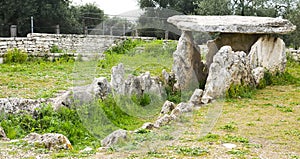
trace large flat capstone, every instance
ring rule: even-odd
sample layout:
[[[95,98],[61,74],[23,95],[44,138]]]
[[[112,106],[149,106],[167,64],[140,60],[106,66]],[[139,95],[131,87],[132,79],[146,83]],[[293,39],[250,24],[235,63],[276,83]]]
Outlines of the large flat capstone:
[[[217,33],[215,32],[228,33],[234,33],[255,34],[285,34],[293,31],[297,28],[291,22],[285,19],[275,18],[264,17],[244,16],[197,16],[189,15],[191,16],[183,15],[178,15],[168,18],[168,22],[173,24],[180,29],[185,31],[208,32]]]

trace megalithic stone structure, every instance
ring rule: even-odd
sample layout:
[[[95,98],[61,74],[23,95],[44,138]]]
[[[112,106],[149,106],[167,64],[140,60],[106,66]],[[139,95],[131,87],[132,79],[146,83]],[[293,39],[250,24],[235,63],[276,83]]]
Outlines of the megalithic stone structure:
[[[173,72],[176,74],[177,84],[183,90],[187,86],[194,82],[190,77],[196,76],[200,83],[206,82],[202,103],[206,104],[211,100],[223,96],[232,84],[253,85],[257,85],[264,71],[277,72],[284,72],[286,61],[285,45],[283,40],[273,35],[278,34],[285,34],[294,31],[296,28],[289,20],[277,18],[246,16],[206,16],[178,15],[169,18],[168,22],[173,24],[179,28],[183,32],[178,44],[177,50],[174,54]],[[200,52],[196,53],[197,47],[193,42],[192,32],[196,32],[219,33],[219,36],[214,40],[208,41],[208,52],[206,56],[205,67],[197,67],[197,64],[202,65]],[[205,74],[205,70],[208,70],[208,74]],[[178,56],[179,52],[181,56]]]

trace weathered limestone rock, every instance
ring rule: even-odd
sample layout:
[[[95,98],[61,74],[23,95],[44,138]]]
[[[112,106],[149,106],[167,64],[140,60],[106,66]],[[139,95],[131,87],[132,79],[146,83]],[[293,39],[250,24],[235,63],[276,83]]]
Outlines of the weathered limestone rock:
[[[3,128],[0,126],[0,140],[7,141],[9,140],[7,137],[5,132]]]
[[[114,93],[121,94],[125,93],[124,92],[124,90],[125,72],[123,64],[117,64],[119,65],[115,66],[112,68],[111,81],[110,83]]]
[[[144,93],[155,94],[161,97],[164,92],[163,91],[162,83],[156,78],[152,78],[150,75],[150,72],[148,72],[144,73],[139,76],[137,76],[129,75],[127,79],[125,79],[125,72],[123,64],[119,64],[118,66],[113,67],[112,72],[111,86],[114,91],[114,93],[121,95],[132,95],[134,94],[141,95]]]
[[[285,43],[279,38],[267,36],[263,36],[253,45],[249,54],[249,57],[252,68],[261,67],[262,67],[269,71],[273,73],[277,71],[284,72],[286,64],[286,56]]]
[[[193,106],[193,104],[189,102],[190,103],[180,103],[176,106],[174,110],[173,109],[170,115],[173,119],[175,119],[180,116],[180,115],[184,113],[191,112],[193,109],[194,104]]]
[[[111,93],[111,87],[108,81],[105,77],[102,77],[94,79],[93,83],[90,85],[89,89],[94,93],[97,98],[99,98],[104,99],[107,95]]]
[[[155,122],[154,126],[158,128],[165,125],[169,123],[173,120],[175,119],[170,115],[166,114],[165,115],[161,117]]]
[[[179,84],[180,89],[188,89],[191,87],[197,88],[199,85],[199,81],[201,81],[205,80],[206,76],[207,75],[203,72],[204,68],[204,64],[201,61],[200,49],[199,49],[197,45],[194,44],[192,33],[190,32],[183,31],[178,43],[177,50],[174,52],[173,57],[174,58],[173,71],[175,73],[178,85]]]
[[[176,107],[175,109],[179,110],[181,113],[191,112],[193,109],[193,105],[190,103],[179,103]]]
[[[15,114],[22,113],[26,113],[33,114],[36,108],[38,108],[42,106],[42,104],[46,104],[47,102],[46,100],[42,99],[34,100],[30,99],[16,98],[4,98],[0,99],[0,111],[2,111],[5,113]]]
[[[145,122],[141,128],[142,129],[146,129],[151,130],[155,128],[154,124],[149,122],[146,123]]]
[[[191,97],[189,101],[191,103],[195,106],[199,106],[203,103],[201,103],[203,92],[204,91],[200,89],[196,89]]]
[[[255,85],[258,85],[260,83],[261,79],[263,79],[264,78],[265,70],[263,67],[258,67],[254,69],[253,68],[252,73],[255,83]]]
[[[253,79],[251,73],[251,69],[245,52],[233,52],[231,46],[223,46],[220,50],[214,57],[214,59],[209,70],[209,73],[203,97],[202,98],[202,103],[207,104],[211,99],[215,99],[219,97],[224,97],[226,90],[228,90],[231,84],[249,84],[253,83]]]
[[[105,99],[107,95],[111,93],[111,88],[109,83],[106,78],[102,77],[98,78],[95,78],[91,84],[86,86],[81,86],[75,87],[71,90],[67,91],[61,95],[51,100],[53,104],[53,107],[57,109],[61,106],[65,106],[70,107],[74,104],[80,104],[87,103],[91,102],[97,98],[104,99]]]
[[[220,49],[215,42],[215,40],[210,40],[207,42],[208,52],[206,55],[206,66],[209,70],[211,64],[213,61],[213,59],[216,54],[219,50]]]
[[[237,34],[223,33],[219,35],[218,38],[212,41],[212,40],[207,43],[209,50],[207,55],[206,56],[206,64],[208,68],[209,68],[213,60],[214,55],[218,52],[221,47],[226,46],[231,46],[233,51],[242,51],[248,54],[250,51],[252,46],[258,39],[261,35],[255,34]]]
[[[160,115],[169,114],[170,114],[173,109],[175,108],[175,104],[172,102],[168,101],[167,100],[164,104],[160,113],[162,114]]]
[[[234,33],[255,34],[283,34],[288,33],[295,30],[297,28],[290,21],[283,19],[277,18],[246,16],[197,16],[189,15],[191,16],[183,15],[178,15],[168,18],[168,22],[174,24],[180,29],[184,31],[210,32],[214,33],[218,32],[223,33]]]
[[[122,139],[126,139],[127,137],[127,131],[125,130],[118,130],[116,131],[115,131],[109,135],[104,139],[101,142],[101,146],[104,147],[109,147],[115,144],[120,140]]]
[[[49,133],[42,135],[36,133],[32,133],[28,135],[23,139],[26,141],[30,144],[34,144],[36,146],[43,146],[48,149],[51,150],[60,150],[58,149],[72,150],[73,148],[68,138],[61,134]]]

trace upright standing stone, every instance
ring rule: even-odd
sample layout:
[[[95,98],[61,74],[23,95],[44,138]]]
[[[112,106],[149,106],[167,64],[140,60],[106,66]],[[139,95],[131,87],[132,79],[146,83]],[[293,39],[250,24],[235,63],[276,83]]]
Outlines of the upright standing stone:
[[[123,64],[118,64],[118,66],[114,66],[112,69],[111,80],[111,86],[113,91],[118,94],[123,94],[124,92],[124,87],[123,89],[124,85],[125,78],[124,75],[125,77],[125,72]]]
[[[271,72],[275,73],[276,71],[283,72],[284,72],[286,64],[287,58],[286,60],[285,44],[282,39],[274,37],[271,37],[266,35],[266,36],[261,37],[252,47],[249,55],[250,61],[252,68],[262,67]]]
[[[177,50],[174,52],[173,57],[174,58],[173,71],[175,73],[178,85],[179,84],[180,89],[186,89],[191,87],[198,86],[200,81],[205,80],[206,77],[203,71],[204,67],[204,65],[201,61],[201,56],[199,48],[194,44],[194,42],[193,37],[191,32],[183,31],[178,43]],[[195,89],[194,87],[193,90]]]

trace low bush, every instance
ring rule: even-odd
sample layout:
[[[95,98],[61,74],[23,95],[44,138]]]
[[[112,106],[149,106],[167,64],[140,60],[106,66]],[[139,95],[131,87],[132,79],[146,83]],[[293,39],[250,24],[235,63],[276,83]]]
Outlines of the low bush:
[[[13,49],[11,49],[7,51],[7,52],[4,56],[4,63],[22,63],[26,62],[26,61],[28,57],[28,53],[19,49],[15,48]]]
[[[12,139],[21,138],[25,137],[28,133],[34,132],[42,134],[47,133],[59,133],[67,136],[70,141],[75,149],[80,149],[86,146],[92,146],[96,148],[100,146],[100,141],[91,134],[82,123],[76,111],[68,108],[62,107],[56,111],[49,105],[37,109],[34,115],[22,114],[15,114],[17,115],[9,114],[0,116],[0,126],[2,126],[7,134],[8,138]]]
[[[53,53],[63,53],[63,50],[61,49],[56,45],[52,45],[51,49],[50,47],[50,52]]]

